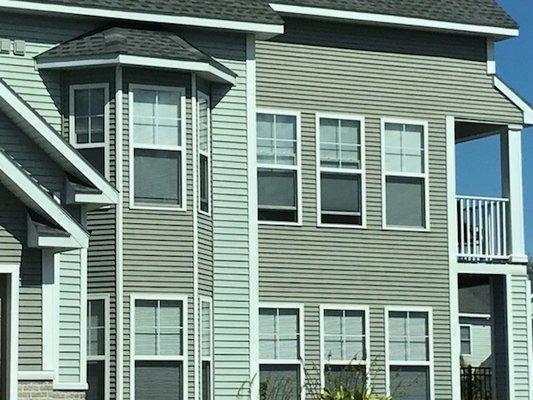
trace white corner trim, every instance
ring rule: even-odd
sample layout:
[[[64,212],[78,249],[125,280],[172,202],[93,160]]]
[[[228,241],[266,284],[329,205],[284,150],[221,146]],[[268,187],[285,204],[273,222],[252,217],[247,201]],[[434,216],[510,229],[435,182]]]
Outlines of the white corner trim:
[[[2,152],[0,152],[0,180],[4,181],[8,181],[13,185],[19,188],[25,198],[21,200],[26,204],[30,203],[35,208],[37,208],[56,223],[63,229],[71,235],[71,238],[75,240],[77,248],[87,248],[89,243],[89,235],[76,221],[20,168]]]
[[[88,7],[70,6],[55,4],[51,4],[45,1],[40,2],[33,2],[13,0],[0,0],[0,8],[15,9],[21,9],[27,11],[36,11],[78,15],[114,19],[119,19],[177,25],[195,26],[199,27],[224,29],[249,32],[254,32],[274,34],[283,34],[283,25],[279,24],[272,24],[248,22],[243,22],[228,20],[181,16],[175,15],[114,10],[94,7]]]
[[[376,24],[386,24],[395,25],[400,27],[419,28],[452,32],[468,33],[490,35],[506,37],[513,37],[518,36],[520,30],[516,29],[504,28],[489,26],[441,21],[418,18],[350,11],[345,11],[333,9],[290,5],[275,3],[270,3],[270,6],[276,11],[285,14],[329,19],[371,23]]]
[[[18,365],[19,321],[19,285],[20,265],[8,264],[4,264],[0,263],[0,274],[10,274],[9,287],[6,294],[9,298],[9,316],[7,326],[7,346],[8,352],[5,356],[7,369],[7,392],[10,400],[18,400]]]
[[[496,76],[494,76],[494,86],[518,108],[523,111],[524,115],[524,125],[533,125],[533,110],[531,106],[524,100],[512,89],[499,78]]]
[[[493,38],[487,38],[486,40],[486,44],[487,66],[487,74],[490,75],[495,75],[496,73],[495,49],[495,42]]]
[[[148,57],[124,55],[120,55],[112,58],[100,58],[65,61],[36,62],[36,69],[43,69],[78,68],[111,65],[120,65],[144,67],[190,71],[206,74],[212,79],[234,85],[236,82],[236,77],[217,68],[206,62],[176,60]]]
[[[72,168],[94,185],[98,189],[102,192],[102,195],[95,195],[94,202],[106,204],[116,204],[118,200],[118,194],[110,184],[72,147],[59,136],[55,130],[42,119],[4,83],[0,81],[0,98],[5,105],[10,108],[12,112],[17,114],[33,128],[38,132],[44,141],[50,145],[61,155],[68,161]]]

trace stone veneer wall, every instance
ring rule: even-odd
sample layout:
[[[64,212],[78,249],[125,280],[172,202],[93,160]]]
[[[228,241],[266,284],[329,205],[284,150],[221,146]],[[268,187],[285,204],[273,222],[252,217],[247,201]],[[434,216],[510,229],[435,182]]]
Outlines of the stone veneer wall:
[[[86,396],[85,392],[73,391],[54,391],[53,388],[52,382],[48,381],[20,381],[18,389],[19,400],[54,400],[58,399],[79,400],[85,400]]]

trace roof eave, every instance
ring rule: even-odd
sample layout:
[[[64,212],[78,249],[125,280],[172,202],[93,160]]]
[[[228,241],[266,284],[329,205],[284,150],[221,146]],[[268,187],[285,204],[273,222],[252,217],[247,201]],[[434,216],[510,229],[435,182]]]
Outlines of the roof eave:
[[[334,9],[289,5],[275,2],[269,4],[273,9],[283,15],[340,21],[361,23],[379,25],[388,25],[400,28],[404,28],[467,34],[473,34],[493,37],[499,39],[519,36],[519,29],[451,22],[390,15],[338,10]]]

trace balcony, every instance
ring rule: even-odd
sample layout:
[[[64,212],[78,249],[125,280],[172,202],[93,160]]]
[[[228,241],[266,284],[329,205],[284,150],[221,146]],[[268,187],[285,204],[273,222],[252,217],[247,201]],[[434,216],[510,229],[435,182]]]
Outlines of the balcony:
[[[505,260],[510,257],[508,242],[509,232],[508,216],[509,204],[509,200],[504,198],[477,197],[467,196],[457,196],[458,258],[467,261],[478,261]]]

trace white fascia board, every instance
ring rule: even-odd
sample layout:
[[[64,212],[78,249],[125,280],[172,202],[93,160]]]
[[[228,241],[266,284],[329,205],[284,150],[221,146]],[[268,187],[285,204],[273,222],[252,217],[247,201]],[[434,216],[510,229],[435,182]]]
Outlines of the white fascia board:
[[[0,97],[5,102],[33,128],[40,134],[42,138],[60,154],[67,159],[72,168],[76,170],[97,188],[103,194],[98,196],[94,199],[99,204],[116,204],[119,200],[117,191],[73,148],[67,143],[46,123],[25,103],[4,84],[0,84]]]
[[[33,207],[37,208],[72,236],[78,245],[77,248],[87,248],[89,243],[89,235],[69,214],[20,168],[16,165],[4,153],[0,152],[0,178],[8,181],[19,189],[21,193],[13,193],[18,197],[21,195],[26,198],[20,199],[26,204],[30,203]]]
[[[0,0],[0,8],[51,13],[56,13],[126,20],[189,26],[208,28],[223,29],[244,32],[254,32],[272,35],[282,34],[284,29],[282,24],[269,24],[205,18],[171,15],[104,9],[96,7],[84,7],[53,4],[44,1],[41,3],[25,1],[7,0]]]
[[[533,125],[533,110],[531,106],[524,100],[512,89],[496,76],[494,76],[494,85],[496,89],[497,89],[518,108],[523,111],[524,119],[524,125]]]
[[[200,62],[176,60],[137,56],[122,55],[107,59],[87,59],[81,60],[59,61],[41,62],[36,63],[36,69],[57,69],[80,68],[110,65],[117,65],[156,68],[196,72],[207,75],[212,80],[221,81],[235,86],[236,81],[235,77],[220,70],[206,62]]]
[[[359,22],[378,24],[394,25],[403,27],[420,28],[431,30],[441,30],[450,32],[454,32],[480,34],[501,37],[514,37],[519,35],[519,29],[504,28],[480,25],[466,24],[417,18],[389,15],[337,10],[333,9],[301,6],[297,6],[275,3],[271,3],[270,6],[279,13],[299,16]]]

